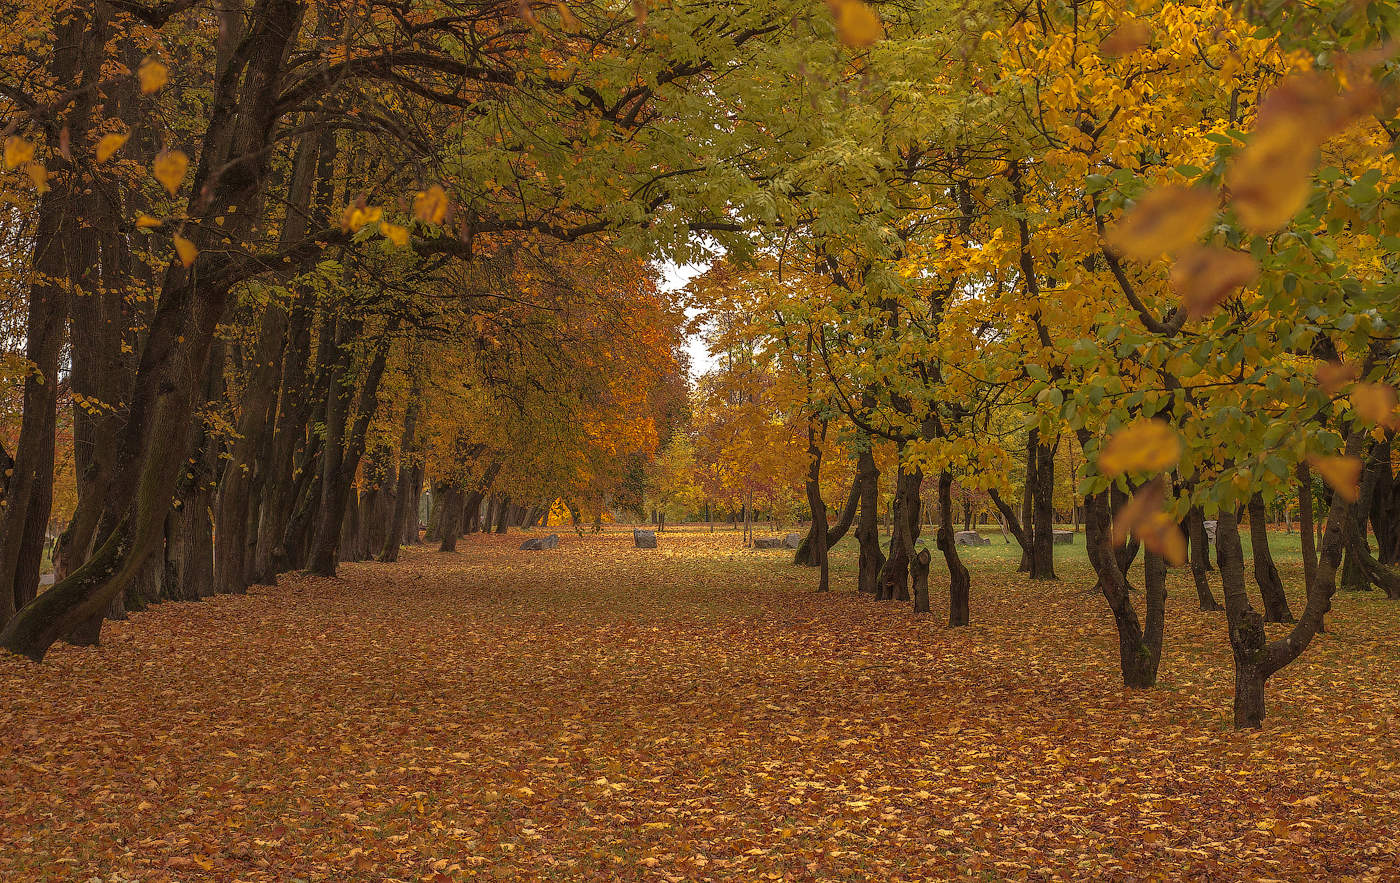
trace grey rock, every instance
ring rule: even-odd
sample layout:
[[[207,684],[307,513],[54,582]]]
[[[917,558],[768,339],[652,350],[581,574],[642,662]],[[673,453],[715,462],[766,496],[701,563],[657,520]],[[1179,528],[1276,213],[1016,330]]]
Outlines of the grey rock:
[[[982,546],[991,544],[989,540],[976,531],[957,531],[954,536],[954,541],[956,545],[969,546]]]
[[[1208,542],[1213,543],[1216,541],[1217,524],[1217,520],[1205,520],[1203,524],[1205,532]]]
[[[758,549],[775,549],[786,548],[784,538],[768,537],[753,539],[753,548]]]
[[[805,535],[798,533],[788,533],[783,540],[783,544],[786,548],[795,550],[799,548]]]
[[[1053,542],[1057,545],[1072,545],[1076,536],[1074,531],[1058,531],[1053,531]]]
[[[528,539],[521,544],[520,549],[525,550],[534,551],[549,550],[557,548],[559,541],[559,536],[556,534],[552,534],[542,538],[537,537]]]
[[[651,530],[646,530],[634,529],[634,544],[636,548],[645,549],[657,549],[657,539],[656,532]]]

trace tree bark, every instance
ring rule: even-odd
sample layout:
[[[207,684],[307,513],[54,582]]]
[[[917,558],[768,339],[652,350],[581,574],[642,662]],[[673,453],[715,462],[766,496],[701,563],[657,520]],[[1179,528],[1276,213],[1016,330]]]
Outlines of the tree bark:
[[[282,70],[288,48],[299,30],[304,3],[293,0],[261,0],[250,13],[247,33],[239,46],[239,62],[219,82],[212,97],[210,119],[190,193],[195,194],[194,225],[185,228],[199,254],[188,269],[175,262],[168,268],[138,367],[125,428],[118,439],[109,506],[98,526],[99,547],[85,564],[29,603],[0,632],[0,646],[39,661],[55,640],[92,615],[103,610],[134,580],[151,554],[164,540],[165,517],[185,458],[188,427],[217,324],[223,317],[231,288],[241,271],[218,240],[243,241],[260,215],[259,200],[271,153],[265,149],[274,135]],[[228,220],[221,230],[197,222],[212,207]]]
[[[961,561],[954,538],[954,529],[951,510],[951,493],[952,475],[947,469],[940,471],[938,487],[940,522],[936,537],[937,544],[944,557],[950,576],[949,597],[949,627],[966,626],[970,621],[970,575]],[[925,579],[927,569],[925,564]]]
[[[1263,602],[1265,622],[1292,622],[1296,620],[1289,607],[1283,586],[1270,552],[1268,541],[1266,508],[1261,494],[1255,493],[1250,499],[1248,506],[1252,551],[1254,578],[1260,589]]]
[[[1054,468],[1054,454],[1058,441],[1053,446],[1040,441],[1038,435],[1035,450],[1036,466],[1032,497],[1034,514],[1031,531],[1032,547],[1029,564],[1029,575],[1032,580],[1055,580],[1053,542],[1054,519],[1053,512]]]
[[[1211,569],[1209,561],[1209,541],[1204,524],[1204,516],[1200,507],[1192,507],[1187,516],[1187,531],[1190,550],[1190,564],[1193,578],[1198,597],[1199,609],[1205,611],[1218,611],[1223,609],[1213,595],[1208,576]]]
[[[1298,464],[1296,473],[1299,481],[1299,533],[1305,578],[1305,585],[1311,585],[1316,578],[1318,559],[1314,541],[1314,516],[1312,478],[1309,465],[1305,461]]]
[[[860,488],[859,499],[859,520],[856,527],[856,536],[858,543],[858,589],[861,594],[877,595],[879,576],[885,563],[885,557],[881,549],[879,534],[879,499],[878,488],[879,472],[868,444],[858,455],[856,480]]]
[[[829,591],[828,526],[825,501],[821,497],[820,474],[822,458],[822,442],[826,439],[827,421],[809,418],[807,428],[809,466],[806,484],[807,498],[812,519],[812,525],[808,535],[811,541],[809,555],[820,568],[818,591]]]

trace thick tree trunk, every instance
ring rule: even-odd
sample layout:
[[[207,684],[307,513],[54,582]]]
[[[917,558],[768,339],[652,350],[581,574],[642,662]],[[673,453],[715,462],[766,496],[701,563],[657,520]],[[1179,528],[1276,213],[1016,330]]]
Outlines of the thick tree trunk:
[[[342,449],[340,445],[345,420],[334,398],[328,404],[328,429],[323,458],[321,511],[316,535],[313,540],[308,569],[317,575],[335,576],[338,555],[338,527],[346,507],[352,483],[365,448],[367,431],[378,406],[378,390],[386,367],[388,349],[400,321],[398,317],[392,317],[378,339],[358,397],[356,418]],[[342,430],[332,443],[332,420],[338,420]]]
[[[859,499],[860,505],[856,534],[858,545],[858,589],[861,594],[877,595],[879,576],[885,563],[885,557],[881,549],[878,524],[880,513],[878,486],[879,474],[872,452],[867,445],[858,455],[856,480],[860,487]]]
[[[464,494],[455,483],[447,486],[441,497],[441,512],[438,530],[440,537],[439,552],[455,552],[458,539],[461,535],[459,520],[464,510],[462,503]]]
[[[136,578],[147,559],[164,540],[165,516],[186,456],[187,430],[195,404],[195,389],[203,377],[214,333],[238,274],[220,240],[242,241],[260,214],[259,198],[269,163],[268,139],[273,136],[281,74],[288,47],[298,32],[304,5],[296,0],[262,0],[251,15],[246,35],[240,43],[242,66],[220,80],[212,97],[210,120],[190,191],[196,197],[193,226],[185,228],[199,254],[189,269],[173,263],[167,270],[142,354],[122,435],[117,440],[109,508],[98,525],[99,547],[85,564],[24,607],[0,633],[0,646],[39,660],[55,640],[92,615],[103,610]],[[201,212],[214,210],[227,219],[223,228],[199,223]]]
[[[951,511],[951,494],[952,474],[946,469],[940,472],[938,486],[940,521],[936,537],[938,547],[942,553],[949,572],[950,581],[949,592],[949,626],[954,627],[966,626],[970,621],[970,575],[961,561],[954,538],[954,532]]]
[[[1053,532],[1054,528],[1053,505],[1054,477],[1054,454],[1058,441],[1052,446],[1039,441],[1038,436],[1035,451],[1036,466],[1034,480],[1031,486],[1034,513],[1031,532],[1032,544],[1029,565],[1030,578],[1036,580],[1055,580],[1053,557]]]
[[[509,495],[501,497],[497,507],[497,519],[495,529],[495,534],[507,534],[509,524],[508,517],[512,506]]]
[[[853,480],[852,486],[837,523],[827,528],[827,550],[831,548],[847,534],[853,525],[859,502],[860,485],[858,480]],[[817,566],[818,562],[811,556],[811,547],[814,530],[810,527],[794,554],[794,564],[810,566]],[[705,521],[709,522],[709,514],[706,510]]]
[[[1270,552],[1268,541],[1266,508],[1261,494],[1255,492],[1248,504],[1254,576],[1263,600],[1265,622],[1295,622],[1287,601],[1283,586]]]
[[[1264,685],[1267,678],[1265,663],[1267,658],[1264,619],[1250,605],[1244,579],[1242,549],[1239,538],[1238,523],[1234,511],[1227,508],[1218,515],[1216,534],[1235,671],[1234,721],[1236,728],[1260,727],[1265,716]]]
[[[340,540],[350,486],[342,480],[347,428],[355,382],[351,367],[352,356],[350,345],[359,334],[363,324],[358,318],[337,320],[331,355],[331,377],[326,404],[325,430],[320,463],[320,499],[316,514],[315,528],[305,569],[320,576],[335,577]]]
[[[1020,523],[1025,536],[1021,543],[1022,553],[1017,572],[1030,574],[1032,565],[1035,510],[1034,503],[1034,489],[1037,485],[1036,472],[1039,461],[1037,454],[1038,444],[1038,430],[1032,428],[1028,433],[1024,459],[1025,467],[1025,483],[1021,500]]]
[[[36,596],[52,501],[59,360],[72,290],[96,298],[97,233],[89,223],[93,207],[92,183],[80,179],[78,169],[56,151],[47,164],[55,182],[39,199],[25,329],[25,356],[32,365],[23,383],[21,424],[0,519],[0,627]],[[74,5],[62,18],[48,63],[48,72],[62,88],[76,87],[73,100],[59,120],[72,145],[84,144],[97,96],[94,86],[101,75],[112,10],[104,3]],[[56,147],[59,127],[53,126],[49,140]]]
[[[255,509],[252,495],[254,471],[260,468],[266,472],[268,464],[257,459],[267,455],[268,443],[277,416],[283,353],[287,342],[290,314],[275,298],[264,309],[241,403],[236,431],[217,496],[215,516],[214,586],[220,593],[242,593],[249,583],[248,562],[256,557]],[[289,210],[279,239],[284,247],[301,240],[305,236],[321,145],[326,137],[312,133],[302,137],[297,149],[288,186]]]
[[[908,469],[901,465],[897,473],[893,517],[893,526],[889,557],[886,561],[879,580],[878,600],[909,601],[909,560],[913,553],[913,543],[917,540],[919,533],[921,471],[916,467]]]

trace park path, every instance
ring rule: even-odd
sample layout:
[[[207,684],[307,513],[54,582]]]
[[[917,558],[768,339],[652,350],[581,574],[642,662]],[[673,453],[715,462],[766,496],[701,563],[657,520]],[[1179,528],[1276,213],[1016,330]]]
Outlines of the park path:
[[[631,550],[630,535],[566,536],[556,552],[519,552],[520,536],[468,538],[456,555],[413,548],[399,564],[346,564],[338,581],[287,575],[279,586],[193,604],[165,604],[108,627],[100,649],[57,648],[41,667],[7,656],[0,670],[0,880],[103,880],[816,879],[1037,878],[1395,878],[1400,874],[1397,625],[1394,609],[1341,605],[1328,644],[1272,692],[1270,728],[1258,735],[1228,730],[1228,670],[1218,618],[1174,606],[1162,689],[1131,694],[1116,686],[1107,617],[1085,578],[1038,585],[1013,578],[1003,563],[974,566],[973,625],[961,630],[841,591],[822,596],[782,552],[746,552],[731,533],[665,533],[657,552]],[[840,559],[834,585],[849,585],[849,562]]]

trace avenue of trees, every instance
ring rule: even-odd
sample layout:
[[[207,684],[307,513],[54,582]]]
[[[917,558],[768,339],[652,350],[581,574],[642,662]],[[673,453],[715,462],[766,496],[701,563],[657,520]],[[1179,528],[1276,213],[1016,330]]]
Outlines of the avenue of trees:
[[[1056,510],[1084,525],[1088,556],[1117,635],[1123,684],[1151,688],[1170,632],[1164,608],[1168,567],[1188,567],[1203,609],[1220,609],[1236,672],[1235,725],[1262,725],[1266,680],[1308,650],[1340,585],[1400,596],[1400,486],[1392,467],[1400,325],[1400,200],[1394,6],[1378,2],[990,0],[547,3],[530,0],[99,0],[89,3],[8,3],[0,50],[0,308],[6,333],[3,511],[0,515],[0,647],[40,661],[54,642],[97,643],[104,619],[155,602],[242,591],[297,568],[332,577],[340,560],[393,559],[420,535],[450,551],[464,533],[534,524],[560,499],[580,525],[648,500],[743,509],[798,505],[815,518],[799,556],[829,587],[828,548],[848,535],[859,550],[859,591],[929,611],[932,555],[918,543],[932,505],[952,627],[976,617],[976,588],[953,539],[975,507],[1007,525],[1030,579],[1053,580]],[[1297,514],[1308,578],[1301,590],[1280,581],[1263,526],[1284,505]],[[707,326],[717,365],[689,389],[684,342],[692,321]],[[707,263],[683,300],[658,292],[658,261]],[[882,487],[892,488],[890,543],[881,543]]]

